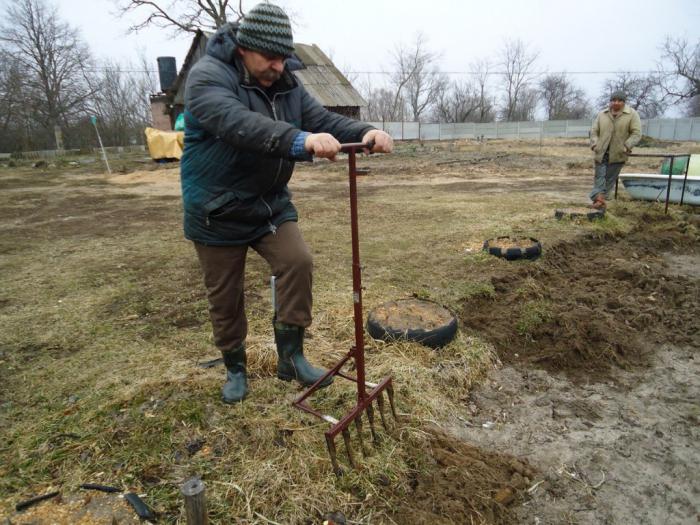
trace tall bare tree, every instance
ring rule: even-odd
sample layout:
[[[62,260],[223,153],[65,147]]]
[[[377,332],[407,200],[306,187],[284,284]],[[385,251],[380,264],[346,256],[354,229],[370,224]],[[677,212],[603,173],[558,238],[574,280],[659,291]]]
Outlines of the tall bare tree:
[[[393,113],[399,112],[401,105],[405,104],[410,113],[407,117],[415,121],[419,121],[433,101],[435,95],[444,81],[436,63],[439,58],[438,54],[432,52],[428,49],[426,37],[419,32],[410,46],[397,45],[393,55],[394,72],[391,76],[391,84],[394,92]]]
[[[475,61],[470,65],[470,69],[478,94],[479,105],[478,106],[478,117],[475,118],[475,122],[492,122],[495,118],[495,102],[493,96],[489,93],[488,82],[491,71],[491,62],[487,59],[480,59]]]
[[[21,144],[24,130],[21,124],[24,110],[26,92],[23,88],[25,75],[23,71],[21,62],[12,54],[0,48],[0,109],[0,147],[3,151],[7,151],[19,149]]]
[[[559,73],[555,74],[549,74],[540,80],[539,85],[539,97],[544,106],[545,113],[548,120],[580,119],[590,116],[592,110],[583,90],[575,86],[565,73]]]
[[[190,32],[195,33],[199,29],[215,29],[230,21],[239,20],[243,14],[243,0],[234,1],[226,0],[115,0],[120,12],[124,14],[136,13],[146,17],[131,26],[130,31],[136,31],[151,26],[170,29],[180,32]]]
[[[400,120],[401,114],[394,105],[395,94],[392,90],[385,88],[374,88],[370,86],[366,86],[362,90],[363,96],[367,102],[367,107],[363,109],[362,119],[377,122],[391,122]]]
[[[506,41],[501,51],[499,64],[503,69],[502,78],[504,93],[501,114],[502,118],[507,121],[522,120],[529,115],[534,115],[535,107],[531,106],[536,103],[536,96],[530,86],[533,78],[533,67],[538,57],[538,53],[529,50],[527,45],[519,39]]]
[[[434,105],[434,120],[441,122],[463,122],[474,121],[474,117],[478,110],[479,103],[478,94],[473,84],[468,81],[454,81],[452,82],[444,82],[441,87],[437,90]]]
[[[662,57],[671,67],[670,75],[661,65],[659,73],[659,77],[662,91],[666,97],[676,104],[686,104],[690,116],[700,116],[700,66],[700,38],[693,44],[686,39],[680,38],[667,37],[662,47]]]
[[[611,94],[616,91],[623,91],[627,97],[627,104],[638,112],[641,118],[656,118],[662,116],[668,104],[664,99],[658,76],[654,74],[638,74],[627,72],[620,72],[614,78],[606,79],[603,84],[601,95],[597,98],[597,104],[601,107],[607,106]]]
[[[19,0],[8,6],[0,31],[0,40],[8,53],[12,53],[26,76],[22,81],[27,103],[31,103],[36,117],[50,137],[56,128],[67,125],[84,113],[87,102],[94,92],[90,88],[87,79],[91,58],[88,48],[81,40],[77,31],[59,19],[55,8],[49,6],[42,0]],[[56,146],[60,146],[57,133]]]
[[[97,80],[99,82],[93,102],[92,111],[99,119],[102,130],[102,138],[106,145],[126,145],[143,141],[143,129],[150,124],[151,117],[149,95],[155,92],[155,79],[147,69],[146,59],[142,55],[140,67],[127,62],[122,64],[109,61],[103,64],[102,73]]]

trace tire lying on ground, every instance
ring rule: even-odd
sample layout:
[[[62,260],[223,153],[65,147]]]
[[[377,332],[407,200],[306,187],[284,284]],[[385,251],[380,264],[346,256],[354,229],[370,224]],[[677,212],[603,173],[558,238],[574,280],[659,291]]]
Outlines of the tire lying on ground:
[[[438,348],[447,344],[453,339],[457,331],[457,319],[449,310],[434,302],[412,298],[386,302],[368,313],[367,328],[369,335],[375,339],[390,341],[401,340],[417,342],[432,348]]]
[[[492,239],[486,240],[483,246],[483,250],[494,256],[505,258],[507,260],[529,259],[532,260],[538,258],[542,252],[542,246],[539,240],[529,237],[522,238],[506,236],[502,236]]]
[[[582,207],[572,208],[555,209],[555,218],[559,220],[566,218],[573,219],[580,219],[585,218],[591,221],[604,217],[605,213],[605,209],[596,209]]]

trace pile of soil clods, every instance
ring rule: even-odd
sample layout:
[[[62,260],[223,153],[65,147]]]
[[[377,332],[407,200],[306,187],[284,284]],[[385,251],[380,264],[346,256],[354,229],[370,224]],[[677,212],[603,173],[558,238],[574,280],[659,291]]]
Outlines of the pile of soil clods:
[[[615,365],[624,368],[647,363],[647,352],[657,344],[667,343],[700,346],[700,333],[697,320],[700,315],[700,288],[697,278],[680,275],[669,276],[665,270],[668,264],[664,256],[670,253],[698,253],[698,229],[685,223],[662,216],[641,218],[639,227],[627,236],[590,236],[571,242],[562,243],[547,250],[544,258],[537,264],[519,267],[507,274],[491,278],[495,293],[473,297],[464,304],[462,323],[494,344],[500,358],[506,362],[529,362],[551,370],[562,370],[572,377],[586,381],[607,378]]]

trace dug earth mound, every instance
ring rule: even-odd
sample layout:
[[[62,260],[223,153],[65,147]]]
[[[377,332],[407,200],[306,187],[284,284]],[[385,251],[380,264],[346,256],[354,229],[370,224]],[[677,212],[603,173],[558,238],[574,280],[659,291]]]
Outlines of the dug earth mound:
[[[645,214],[631,234],[623,236],[593,234],[546,249],[546,255],[540,263],[520,265],[507,273],[492,277],[493,293],[488,292],[471,298],[463,307],[462,324],[492,342],[502,362],[531,364],[553,371],[561,371],[571,378],[580,381],[605,380],[618,369],[649,363],[648,351],[661,342],[700,347],[700,309],[697,275],[693,276],[692,264],[685,262],[689,272],[678,271],[681,262],[694,255],[697,267],[699,229],[661,214],[652,217]]]
[[[471,444],[525,458],[540,472],[535,481],[525,492],[526,499],[510,507],[512,523],[643,524],[697,524],[699,499],[696,466],[700,460],[697,401],[700,397],[700,361],[696,356],[700,343],[698,324],[700,290],[698,229],[684,221],[657,214],[642,216],[638,226],[625,236],[590,236],[549,248],[541,261],[492,278],[494,292],[470,299],[465,306],[462,322],[493,343],[504,366],[470,394],[466,411],[449,430]]]

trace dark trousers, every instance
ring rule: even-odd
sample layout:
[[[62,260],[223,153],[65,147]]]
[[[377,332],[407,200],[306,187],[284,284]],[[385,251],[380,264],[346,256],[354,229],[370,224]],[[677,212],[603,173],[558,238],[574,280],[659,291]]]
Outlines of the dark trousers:
[[[205,279],[215,344],[222,351],[232,350],[244,342],[247,334],[247,323],[244,300],[244,277],[246,257],[248,246],[208,246],[194,242],[195,247]],[[285,222],[273,233],[269,233],[249,245],[267,261],[276,280],[277,320],[286,324],[307,327],[311,324],[312,296],[312,275],[313,263],[311,254],[302,237],[296,222]]]
[[[595,200],[596,196],[601,193],[607,198],[614,194],[614,189],[620,172],[625,163],[610,163],[607,152],[601,162],[595,162],[595,168],[593,188],[589,194],[590,200]]]

